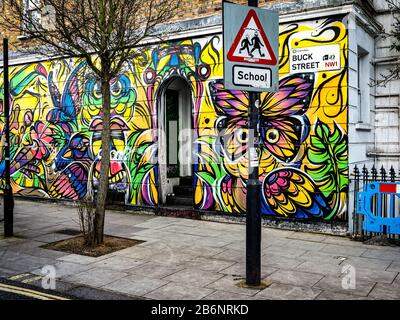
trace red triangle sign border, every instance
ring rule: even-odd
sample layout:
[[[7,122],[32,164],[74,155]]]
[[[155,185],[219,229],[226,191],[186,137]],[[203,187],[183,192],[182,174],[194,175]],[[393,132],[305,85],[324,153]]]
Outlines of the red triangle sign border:
[[[266,35],[257,15],[254,9],[250,9],[242,25],[239,30],[239,32],[235,38],[229,51],[227,55],[228,60],[236,62],[241,62],[257,64],[270,65],[276,65],[277,61],[276,57],[273,51]],[[257,58],[247,58],[239,56],[235,56],[234,53],[243,35],[245,30],[251,19],[252,17],[256,25],[261,36],[264,41],[266,48],[270,55],[271,59]]]

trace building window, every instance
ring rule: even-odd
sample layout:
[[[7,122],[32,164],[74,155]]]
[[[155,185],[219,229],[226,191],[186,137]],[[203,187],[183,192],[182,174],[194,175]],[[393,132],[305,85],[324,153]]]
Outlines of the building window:
[[[358,122],[368,124],[370,121],[370,71],[369,54],[366,50],[361,47],[358,47],[358,71],[357,69],[358,77],[358,86],[357,84],[358,90]]]
[[[24,13],[25,17],[23,20],[23,29],[31,32],[37,29],[38,29],[38,27],[41,23],[41,0],[24,0]]]

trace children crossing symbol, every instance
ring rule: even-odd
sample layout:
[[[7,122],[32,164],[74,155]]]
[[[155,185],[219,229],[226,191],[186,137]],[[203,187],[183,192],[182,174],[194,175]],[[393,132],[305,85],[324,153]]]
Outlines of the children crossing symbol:
[[[263,28],[254,9],[250,10],[247,15],[227,55],[228,60],[236,62],[243,62],[256,64],[275,65],[277,61],[275,55],[267,38]]]
[[[279,17],[278,12],[252,6],[244,6],[231,3],[224,1],[223,8],[224,66],[224,88],[230,90],[249,90],[253,92],[276,92],[278,89],[278,57]]]

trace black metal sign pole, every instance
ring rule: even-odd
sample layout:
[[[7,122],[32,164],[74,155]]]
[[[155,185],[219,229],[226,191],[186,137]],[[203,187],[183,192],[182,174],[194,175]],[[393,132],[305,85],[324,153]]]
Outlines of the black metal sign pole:
[[[261,283],[261,224],[260,201],[260,186],[259,177],[258,156],[257,152],[258,148],[258,134],[259,110],[256,104],[259,103],[259,93],[255,92],[249,92],[249,116],[248,121],[249,133],[248,137],[249,167],[249,175],[247,185],[246,208],[247,208],[246,225],[246,285],[251,286],[259,286]],[[248,0],[248,6],[258,7],[258,0]]]
[[[10,172],[10,129],[9,125],[10,107],[9,82],[9,72],[8,49],[8,39],[4,38],[3,41],[3,56],[4,96],[3,104],[4,118],[4,125],[5,143],[4,148],[5,146],[4,158],[5,156],[5,178],[4,203],[4,233],[5,237],[13,237],[13,215],[14,203],[11,185]]]

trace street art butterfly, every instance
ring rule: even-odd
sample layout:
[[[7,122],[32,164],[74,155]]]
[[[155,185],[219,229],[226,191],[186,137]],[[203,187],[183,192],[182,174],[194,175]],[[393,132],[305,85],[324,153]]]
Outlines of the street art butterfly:
[[[73,162],[64,169],[58,176],[54,183],[49,187],[49,193],[52,197],[57,198],[65,198],[73,200],[83,199],[87,192],[88,168],[86,163]]]
[[[321,218],[328,216],[331,211],[329,204],[312,179],[306,173],[294,168],[281,168],[270,172],[265,178],[262,186],[264,203],[263,201],[263,213],[270,215],[277,215],[283,217],[308,218],[311,216]]]
[[[309,73],[290,75],[280,80],[278,92],[264,94],[261,99],[260,107],[260,170],[263,181],[263,213],[286,217],[290,216],[295,217],[324,216],[329,213],[329,206],[310,177],[298,169],[300,160],[298,157],[303,144],[309,133],[309,122],[306,115],[312,95],[314,84],[314,74]],[[210,83],[210,91],[213,103],[220,117],[217,123],[217,127],[219,134],[215,149],[223,157],[223,164],[228,174],[221,182],[222,200],[225,206],[245,212],[245,182],[248,176],[248,152],[247,148],[248,138],[248,104],[249,98],[247,92],[225,90],[221,80]]]
[[[58,88],[55,84],[53,80],[53,71],[50,71],[48,75],[48,86],[54,108],[50,110],[47,116],[47,121],[51,123],[57,123],[62,122],[75,121],[78,114],[80,105],[79,78],[78,78],[80,70],[87,64],[83,61],[75,68],[68,77],[65,84],[62,95]]]
[[[309,132],[309,122],[305,114],[312,96],[314,79],[314,74],[295,74],[282,79],[279,83],[279,91],[275,93],[267,93],[262,99],[260,106],[260,130],[262,146],[272,154],[279,162],[290,162],[295,159],[301,146]],[[245,155],[248,135],[247,122],[249,98],[247,92],[224,90],[222,79],[214,82],[210,83],[210,92],[215,107],[220,117],[217,125],[220,133],[219,143],[225,158],[236,160]]]

